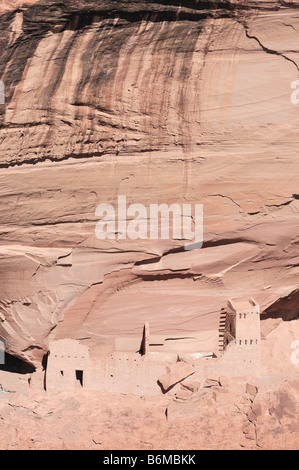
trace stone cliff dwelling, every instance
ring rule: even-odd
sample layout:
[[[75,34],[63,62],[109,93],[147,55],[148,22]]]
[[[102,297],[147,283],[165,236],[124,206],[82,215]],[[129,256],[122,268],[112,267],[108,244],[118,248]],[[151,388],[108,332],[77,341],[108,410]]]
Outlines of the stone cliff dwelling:
[[[122,338],[117,341],[115,351],[110,353],[104,353],[95,348],[91,349],[77,340],[69,339],[63,339],[52,341],[48,355],[45,384],[47,390],[63,390],[76,389],[99,390],[113,393],[118,392],[132,394],[139,393],[154,395],[161,392],[156,379],[165,372],[165,366],[170,363],[175,363],[179,356],[194,364],[199,374],[202,368],[210,368],[211,372],[234,374],[244,372],[244,365],[251,366],[253,371],[258,367],[260,358],[260,316],[259,307],[254,299],[243,302],[228,301],[226,308],[221,311],[219,334],[221,352],[202,353],[199,349],[199,343],[197,333],[189,337],[168,337],[150,334],[149,323],[145,324],[140,338]],[[141,345],[138,349],[132,349],[135,344]],[[122,346],[124,350],[117,350]]]
[[[252,299],[247,300],[249,301],[243,302],[228,301],[226,309],[222,310],[221,319],[221,326],[223,333],[223,343],[222,345],[224,351],[230,343],[234,342],[238,349],[246,348],[249,351],[258,351],[260,347],[260,310],[258,304]]]
[[[90,369],[90,365],[89,350],[87,346],[83,345],[78,341],[70,339],[65,339],[52,342],[48,358],[46,374],[46,389],[70,389],[78,387],[82,387],[86,385],[86,375]]]
[[[252,299],[245,301],[228,301],[226,307],[222,309],[220,318],[219,337],[219,350],[222,355],[213,369],[222,374],[237,375],[243,375],[245,371],[250,374],[258,375],[261,362],[261,340],[260,317],[260,309],[258,304]]]

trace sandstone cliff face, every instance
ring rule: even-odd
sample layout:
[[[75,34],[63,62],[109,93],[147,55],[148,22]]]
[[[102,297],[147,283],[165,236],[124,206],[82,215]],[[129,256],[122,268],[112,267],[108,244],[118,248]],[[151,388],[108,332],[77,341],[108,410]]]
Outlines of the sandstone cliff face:
[[[88,338],[87,344],[111,345],[117,336],[138,334],[144,322],[149,321],[153,332],[187,332],[201,329],[208,332],[217,330],[220,310],[226,298],[255,297],[266,312],[264,326],[267,333],[280,318],[291,320],[298,317],[298,158],[297,151],[299,106],[291,103],[291,85],[299,76],[299,2],[269,1],[125,1],[117,0],[60,2],[44,0],[37,2],[4,2],[0,18],[0,78],[6,86],[6,104],[0,106],[0,272],[0,333],[11,353],[35,364],[40,362],[51,337]],[[204,204],[204,247],[200,250],[184,251],[184,240],[97,240],[95,207],[104,202],[117,206],[118,195],[126,196],[128,204]],[[203,348],[215,348],[213,334]]]

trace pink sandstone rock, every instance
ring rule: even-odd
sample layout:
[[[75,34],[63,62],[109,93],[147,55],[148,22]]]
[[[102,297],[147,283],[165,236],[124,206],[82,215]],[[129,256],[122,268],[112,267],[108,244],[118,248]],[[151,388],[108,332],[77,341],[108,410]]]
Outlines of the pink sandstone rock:
[[[258,388],[254,385],[247,383],[246,386],[246,393],[252,396],[253,397],[255,397],[256,396],[258,392]]]
[[[185,362],[181,361],[174,364],[172,364],[166,367],[166,373],[159,377],[158,381],[161,386],[164,393],[168,392],[173,386],[182,381],[191,375],[195,373],[196,369],[193,365]]]
[[[192,381],[192,376],[191,379],[187,379],[183,381],[180,385],[180,386],[182,389],[186,389],[192,392],[193,393],[198,391],[200,387],[200,383],[195,381]]]
[[[131,335],[148,320],[153,334],[203,331],[202,350],[216,349],[219,312],[223,302],[230,298],[253,296],[261,306],[265,321],[261,328],[268,334],[282,317],[295,318],[298,312],[298,251],[297,247],[298,173],[296,138],[298,108],[291,103],[291,84],[298,76],[297,0],[282,7],[280,1],[256,2],[209,2],[203,7],[196,2],[178,8],[175,3],[113,1],[113,15],[110,19],[111,2],[93,2],[45,0],[42,4],[31,1],[17,11],[22,1],[1,2],[2,13],[10,13],[0,17],[2,41],[11,46],[1,48],[1,62],[6,64],[1,78],[6,86],[6,105],[1,107],[0,220],[1,315],[7,320],[1,324],[0,336],[6,339],[12,354],[38,365],[48,348],[49,339],[90,337],[89,341],[108,346],[120,335]],[[102,203],[116,204],[118,195],[126,195],[129,203],[202,203],[204,207],[204,247],[191,253],[183,251],[184,240],[99,240],[95,238],[96,207]],[[84,16],[88,8],[90,21]],[[23,44],[30,44],[23,53]]]
[[[175,394],[176,399],[185,401],[186,400],[190,398],[192,396],[193,392],[185,388],[181,387],[181,383],[180,386],[178,390]]]
[[[222,378],[233,369],[230,360],[217,375],[228,394],[214,387],[195,392],[186,402],[169,404],[167,395],[155,400],[105,395],[57,393],[36,390],[42,381],[37,375],[27,391],[28,376],[0,370],[3,389],[17,392],[4,395],[0,401],[1,448],[140,448],[241,448],[284,449],[298,448],[298,369],[296,343],[299,337],[298,240],[298,105],[291,102],[299,71],[298,12],[299,1],[261,0],[185,1],[68,0],[62,3],[55,0],[1,0],[0,5],[0,80],[5,84],[5,104],[0,104],[0,340],[4,342],[8,353],[40,369],[52,341],[62,339],[83,339],[85,346],[113,352],[120,337],[133,342],[147,321],[153,334],[172,342],[174,337],[189,338],[197,331],[200,352],[218,354],[220,312],[227,299],[240,300],[254,297],[261,309],[261,367],[259,381],[246,375],[227,382]],[[96,239],[96,206],[106,202],[116,207],[119,194],[127,197],[127,204],[204,204],[204,243],[202,248],[186,252],[184,237],[166,240]],[[246,383],[256,384],[259,394],[245,394]],[[90,417],[90,400],[95,410]],[[202,372],[201,384],[208,377]]]
[[[203,388],[209,388],[219,386],[219,380],[217,379],[211,378],[207,378],[203,386],[205,387]]]

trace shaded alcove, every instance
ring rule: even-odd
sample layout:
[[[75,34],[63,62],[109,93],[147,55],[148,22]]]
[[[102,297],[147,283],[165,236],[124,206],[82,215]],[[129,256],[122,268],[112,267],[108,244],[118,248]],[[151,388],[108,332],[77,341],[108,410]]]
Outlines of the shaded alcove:
[[[36,371],[35,367],[19,358],[16,357],[6,352],[5,353],[5,364],[0,364],[0,371],[4,371],[19,374],[30,374]]]
[[[279,298],[278,300],[265,310],[261,317],[261,320],[274,319],[281,319],[284,321],[291,321],[299,319],[299,289],[294,290],[296,291],[291,292],[288,296]]]

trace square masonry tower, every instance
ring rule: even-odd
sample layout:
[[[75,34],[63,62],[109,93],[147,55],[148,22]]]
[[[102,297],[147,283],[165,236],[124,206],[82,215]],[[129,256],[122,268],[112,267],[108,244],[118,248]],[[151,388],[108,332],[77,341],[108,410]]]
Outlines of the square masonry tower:
[[[260,348],[261,333],[260,326],[260,310],[259,306],[253,298],[246,301],[235,301],[230,300],[227,302],[225,326],[224,331],[224,350],[230,342],[235,342],[236,348]]]

